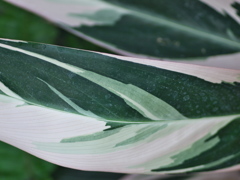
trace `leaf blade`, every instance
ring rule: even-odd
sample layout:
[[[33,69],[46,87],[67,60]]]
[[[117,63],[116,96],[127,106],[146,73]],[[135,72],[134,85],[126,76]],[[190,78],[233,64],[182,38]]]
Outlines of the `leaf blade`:
[[[240,161],[238,148],[234,148],[230,151],[231,144],[237,144],[238,138],[238,128],[240,113],[239,101],[240,97],[240,86],[239,71],[235,70],[204,67],[167,62],[153,61],[143,61],[139,62],[135,59],[42,44],[0,40],[0,91],[0,115],[1,127],[0,136],[1,140],[49,161],[60,165],[78,169],[87,170],[133,173],[150,173],[154,174],[205,171],[238,167]],[[129,84],[157,97],[179,111],[186,119],[176,119],[173,114],[169,114],[170,119],[153,120],[145,117],[135,109],[130,106],[124,99],[108,90],[112,85],[112,81],[106,81],[101,77],[107,77],[121,84]],[[205,157],[218,150],[219,154],[210,159]],[[86,72],[94,72],[95,76],[83,75],[77,75]],[[180,96],[172,92],[175,87]],[[222,144],[226,144],[224,149],[219,148]],[[160,114],[162,108],[157,106]],[[234,138],[230,132],[237,134]],[[137,98],[146,99],[142,95]],[[193,160],[200,157],[201,161]],[[126,86],[132,91],[137,91]],[[222,160],[218,158],[222,155]]]
[[[208,1],[189,1],[189,0],[169,2],[164,0],[148,2],[144,0],[140,1],[125,1],[109,0],[101,1],[97,0],[89,2],[85,1],[51,1],[46,0],[43,2],[35,1],[40,4],[37,9],[23,1],[19,2],[12,0],[8,1],[14,3],[39,14],[58,24],[63,28],[73,33],[90,41],[120,54],[139,57],[158,58],[168,60],[177,60],[180,62],[187,60],[188,63],[199,64],[206,64],[219,67],[227,67],[235,69],[239,69],[239,61],[232,57],[234,64],[226,62],[219,55],[239,56],[240,46],[239,39],[240,35],[238,30],[240,26],[239,21],[238,8],[239,0],[215,2],[214,0]],[[53,6],[58,11],[57,15],[51,12],[40,11],[46,6]]]

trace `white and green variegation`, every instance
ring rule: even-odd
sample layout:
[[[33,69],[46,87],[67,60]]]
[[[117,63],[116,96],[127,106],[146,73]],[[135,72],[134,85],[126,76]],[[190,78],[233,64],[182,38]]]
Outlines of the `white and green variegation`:
[[[238,127],[240,122],[240,71],[166,62],[141,60],[105,54],[55,46],[2,39],[0,43],[0,119],[1,123],[0,140],[13,145],[36,156],[56,164],[76,169],[98,171],[133,173],[158,174],[207,171],[224,171],[239,168],[240,158],[240,150],[237,145],[239,138],[240,131]]]
[[[27,9],[53,22],[68,31],[83,38],[117,53],[129,56],[160,59],[218,67],[240,69],[239,57],[240,47],[240,35],[239,31],[240,27],[240,0],[198,0],[194,1],[190,0],[175,1],[161,0],[151,0],[151,3],[147,0],[90,0],[32,0],[30,4],[28,0],[4,0]]]
[[[203,174],[201,173],[197,174],[193,174],[185,175],[187,174],[173,175],[127,175],[119,179],[120,180],[167,180],[171,179],[178,180],[210,180],[208,179],[215,180],[230,180],[228,179],[234,180],[238,180],[239,178],[239,173],[237,172],[228,172],[226,173],[221,173]]]

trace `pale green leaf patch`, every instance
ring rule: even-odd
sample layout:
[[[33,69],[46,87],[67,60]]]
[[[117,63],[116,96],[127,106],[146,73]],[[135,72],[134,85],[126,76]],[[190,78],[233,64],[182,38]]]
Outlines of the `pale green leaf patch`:
[[[83,109],[76,104],[67,97],[64,95],[59,91],[55,88],[43,80],[39,78],[38,79],[44,83],[55,93],[63,100],[79,113],[83,115],[95,118],[101,119],[102,118],[89,111],[87,111]]]
[[[240,27],[240,20],[236,6],[240,0],[223,0],[219,1],[215,0],[199,0],[193,1],[185,0],[177,2],[162,0],[154,0],[149,4],[147,0],[135,1],[130,1],[124,0],[120,1],[114,0],[59,0],[31,0],[35,3],[30,3],[26,0],[19,1],[17,0],[6,0],[6,1],[27,9],[53,22],[62,28],[80,37],[106,48],[119,54],[130,56],[164,60],[169,60],[216,67],[239,69],[239,65],[240,39],[238,30]],[[224,60],[218,55],[229,55],[231,60]]]
[[[1,82],[0,83],[0,93],[2,94],[3,93],[11,97],[13,97],[17,99],[22,100],[22,98],[14,92],[11,90]]]
[[[138,63],[138,59],[122,57],[47,45],[32,43],[19,43],[12,41],[1,41],[0,46],[0,102],[1,140],[12,144],[22,149],[51,162],[76,169],[100,171],[107,171],[131,173],[150,173],[154,174],[205,171],[239,166],[240,156],[238,145],[239,127],[240,108],[239,103],[239,71],[175,63],[143,60]],[[25,102],[29,106],[18,106]]]
[[[131,106],[132,108],[136,110],[144,116],[152,120],[164,120],[187,119],[175,109],[171,106],[160,99],[145,91],[133,85],[129,84],[125,84],[115,80],[98,74],[93,72],[87,71],[81,68],[68,64],[64,63],[52,58],[47,57],[37,53],[31,52],[18,48],[3,44],[0,44],[0,48],[1,47],[14,51],[20,52],[30,56],[35,57],[39,59],[50,63],[70,71],[79,75],[80,76],[85,78],[105,88],[111,92],[119,96],[125,100],[127,104]]]

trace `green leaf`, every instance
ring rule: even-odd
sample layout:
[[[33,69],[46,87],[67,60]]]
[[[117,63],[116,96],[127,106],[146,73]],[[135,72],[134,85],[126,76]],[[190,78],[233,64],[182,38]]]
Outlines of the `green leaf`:
[[[79,1],[73,0],[42,0],[44,1],[35,0],[33,4],[25,0],[20,1],[16,0],[6,0],[38,14],[57,24],[68,31],[99,45],[118,53],[130,56],[158,58],[163,58],[167,60],[178,60],[182,62],[188,61],[190,63],[202,64],[227,68],[240,69],[239,57],[240,47],[240,16],[240,0],[235,0],[231,1],[227,0],[220,1],[208,0],[176,0],[172,1],[164,0],[153,0],[150,2],[147,0],[120,0],[83,0]],[[220,55],[228,55],[229,54],[238,53],[233,56],[228,56],[228,62],[225,58],[217,57]]]
[[[82,170],[133,173],[150,173],[157,174],[207,171],[236,168],[240,162],[240,155],[238,146],[240,131],[238,127],[240,123],[240,70],[235,70],[215,68],[169,62],[143,60],[100,53],[80,50],[49,45],[2,39],[0,43],[0,120],[1,126],[0,139],[32,154],[59,165]]]

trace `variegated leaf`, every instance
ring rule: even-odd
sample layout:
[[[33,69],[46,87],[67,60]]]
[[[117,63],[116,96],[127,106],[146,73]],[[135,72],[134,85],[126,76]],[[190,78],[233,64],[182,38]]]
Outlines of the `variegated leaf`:
[[[179,62],[186,62],[227,68],[240,69],[240,16],[240,0],[150,0],[90,0],[5,0],[25,8],[42,16],[57,24],[68,31],[99,45],[118,53],[130,56],[158,58],[163,58],[167,60],[179,60]],[[218,55],[225,55],[223,57]]]
[[[239,180],[240,174],[239,172],[229,172],[225,173],[221,173],[205,174],[200,173],[198,174],[192,174],[170,175],[128,175],[118,180]]]
[[[60,165],[77,169],[86,170],[133,173],[150,173],[154,174],[225,170],[231,170],[239,167],[240,159],[239,138],[240,112],[240,71],[168,62],[143,60],[80,50],[49,45],[1,39],[0,44],[0,140],[4,141],[41,158]]]

